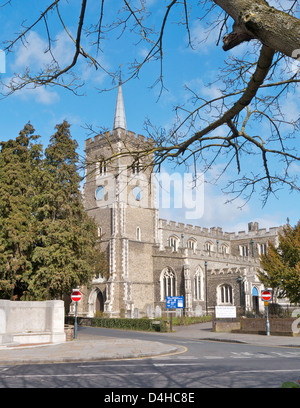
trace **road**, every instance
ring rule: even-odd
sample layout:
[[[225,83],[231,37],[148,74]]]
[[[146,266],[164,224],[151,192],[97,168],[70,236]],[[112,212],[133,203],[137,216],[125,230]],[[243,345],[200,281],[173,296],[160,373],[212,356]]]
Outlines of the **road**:
[[[300,377],[300,348],[258,346],[223,342],[219,342],[170,337],[163,334],[134,332],[118,330],[87,328],[79,328],[79,336],[100,336],[135,338],[158,341],[180,346],[180,350],[176,354],[151,358],[129,360],[90,362],[86,363],[7,366],[0,366],[0,388],[102,388],[102,398],[116,398],[116,389],[123,393],[130,392],[134,389],[141,389],[148,390],[147,396],[142,398],[156,398],[150,392],[175,388],[185,395],[189,389],[196,393],[193,398],[199,397],[198,389],[205,388],[279,388],[284,381],[298,381]],[[114,396],[110,395],[109,388],[115,392]],[[139,390],[140,402],[142,402],[141,391]],[[178,394],[176,398],[181,398],[182,394]]]

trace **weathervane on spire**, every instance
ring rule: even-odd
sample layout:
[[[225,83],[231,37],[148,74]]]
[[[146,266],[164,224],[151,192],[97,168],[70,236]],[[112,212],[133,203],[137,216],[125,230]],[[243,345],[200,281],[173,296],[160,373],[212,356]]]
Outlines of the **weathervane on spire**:
[[[122,65],[124,64],[120,64],[119,71],[119,85],[122,84]]]

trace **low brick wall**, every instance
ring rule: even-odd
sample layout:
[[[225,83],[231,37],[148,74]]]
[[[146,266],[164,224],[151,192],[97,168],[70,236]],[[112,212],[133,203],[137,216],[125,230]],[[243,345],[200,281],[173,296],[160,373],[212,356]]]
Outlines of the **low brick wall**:
[[[66,341],[72,341],[74,338],[74,326],[72,325],[65,325],[64,327],[64,331],[66,335]]]
[[[266,335],[266,318],[249,318],[241,317],[239,321],[232,321],[224,319],[222,320],[213,320],[213,331],[218,332],[233,332],[240,333],[259,334]],[[295,323],[295,318],[269,318],[270,328],[270,334],[280,336],[295,336],[300,337],[300,333],[293,332],[292,325],[294,321]]]
[[[300,333],[293,333],[292,325],[296,318],[269,318],[270,328],[270,335],[296,336],[300,336]],[[261,334],[266,334],[266,318],[244,318],[242,317],[240,321],[241,325],[240,332],[246,333]]]
[[[229,321],[223,320],[225,321],[214,320],[212,325],[214,333],[215,332],[226,332],[239,331],[240,329],[240,322],[238,321]]]

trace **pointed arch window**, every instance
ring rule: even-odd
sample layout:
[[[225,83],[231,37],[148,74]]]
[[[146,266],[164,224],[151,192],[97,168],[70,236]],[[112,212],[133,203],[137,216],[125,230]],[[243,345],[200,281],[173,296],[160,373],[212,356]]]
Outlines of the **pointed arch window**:
[[[165,301],[167,296],[176,296],[176,275],[174,271],[170,268],[166,268],[162,271],[160,280],[161,282],[161,301]]]
[[[192,238],[190,238],[187,242],[187,246],[188,248],[193,250],[193,252],[195,252],[197,247],[197,243],[196,239]]]
[[[180,242],[178,237],[176,236],[170,236],[168,242],[169,246],[171,247],[173,252],[177,252],[179,246],[179,242]]]
[[[221,247],[221,253],[224,254],[229,254],[229,246],[226,244],[222,244]]]
[[[213,243],[211,241],[207,241],[206,243],[205,241],[204,248],[205,250],[210,252],[213,251]]]
[[[203,272],[201,268],[199,267],[198,267],[195,273],[194,278],[194,299],[197,300],[203,300]]]

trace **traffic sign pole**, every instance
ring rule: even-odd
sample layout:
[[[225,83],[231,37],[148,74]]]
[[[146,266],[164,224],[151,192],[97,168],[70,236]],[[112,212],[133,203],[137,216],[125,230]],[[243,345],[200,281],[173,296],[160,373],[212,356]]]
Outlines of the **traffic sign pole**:
[[[73,291],[71,295],[71,300],[75,302],[75,314],[74,331],[74,337],[76,340],[77,336],[77,305],[81,298],[81,292],[77,289],[73,289]]]
[[[269,305],[269,301],[273,300],[272,299],[272,291],[268,290],[263,290],[261,294],[261,297],[264,302],[264,304],[266,308],[266,333],[268,337],[270,334],[270,326],[268,309]]]
[[[269,321],[268,308],[268,304],[266,307],[266,331],[268,333],[266,333],[268,337],[270,334],[270,325]]]
[[[77,306],[78,302],[76,302],[75,305],[75,316],[74,331],[74,337],[76,340],[77,336]]]

